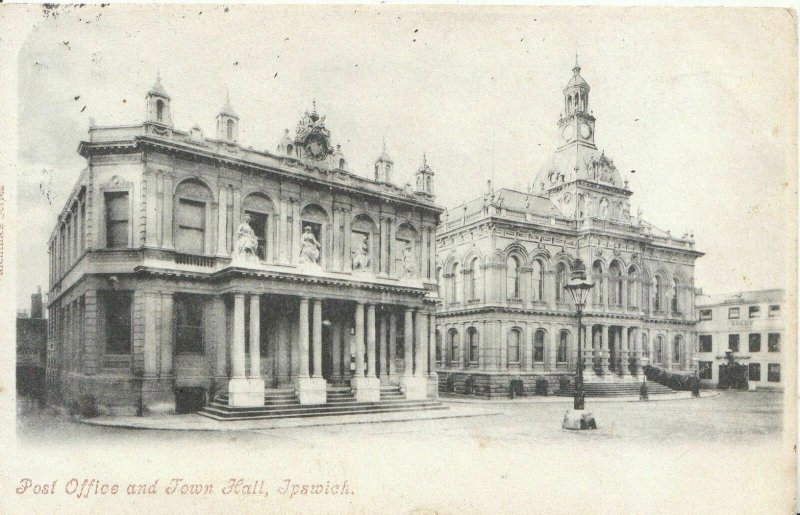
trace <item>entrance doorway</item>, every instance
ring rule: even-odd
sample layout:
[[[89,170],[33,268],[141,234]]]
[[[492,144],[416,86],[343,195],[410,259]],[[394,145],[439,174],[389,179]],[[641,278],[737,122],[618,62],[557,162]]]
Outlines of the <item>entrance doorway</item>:
[[[324,379],[329,382],[332,380],[334,359],[333,352],[333,334],[332,327],[329,321],[325,320],[322,325],[322,374]]]

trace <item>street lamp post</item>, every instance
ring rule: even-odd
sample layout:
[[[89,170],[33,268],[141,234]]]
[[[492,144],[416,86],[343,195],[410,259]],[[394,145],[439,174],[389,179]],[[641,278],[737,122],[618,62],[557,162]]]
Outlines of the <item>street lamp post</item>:
[[[573,411],[567,413],[562,427],[570,429],[585,429],[589,427],[596,427],[593,417],[589,414],[583,413],[585,396],[583,380],[583,368],[582,343],[581,339],[582,333],[582,312],[585,306],[589,291],[594,284],[587,280],[585,267],[581,259],[577,259],[574,264],[570,282],[563,287],[572,295],[576,308],[578,329],[576,375],[574,393]]]

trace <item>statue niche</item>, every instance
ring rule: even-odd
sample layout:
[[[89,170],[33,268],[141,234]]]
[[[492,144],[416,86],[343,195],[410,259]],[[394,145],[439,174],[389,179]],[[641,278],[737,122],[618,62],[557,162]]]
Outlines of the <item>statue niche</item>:
[[[236,232],[237,238],[233,254],[233,262],[237,264],[254,263],[259,263],[258,252],[258,240],[250,224],[251,218],[249,214],[245,214],[243,220],[238,227]]]
[[[357,245],[352,248],[356,249],[352,251],[352,267],[353,271],[371,271],[372,265],[369,247],[369,235],[357,232],[353,232],[354,239],[358,239],[359,241]]]
[[[301,237],[301,244],[299,260],[301,264],[314,264],[319,265],[320,253],[321,246],[309,225],[305,225]]]

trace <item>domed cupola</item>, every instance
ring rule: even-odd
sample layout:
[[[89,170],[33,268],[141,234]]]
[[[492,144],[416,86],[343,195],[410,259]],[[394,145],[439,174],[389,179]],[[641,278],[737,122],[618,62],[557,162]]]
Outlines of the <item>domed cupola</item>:
[[[225,101],[217,116],[217,139],[231,143],[238,142],[239,117],[231,105],[229,92],[226,88],[226,96]]]
[[[161,82],[160,72],[157,72],[156,80],[154,84],[147,94],[146,99],[147,114],[146,119],[149,122],[166,126],[172,127],[171,109],[170,105],[171,99]]]

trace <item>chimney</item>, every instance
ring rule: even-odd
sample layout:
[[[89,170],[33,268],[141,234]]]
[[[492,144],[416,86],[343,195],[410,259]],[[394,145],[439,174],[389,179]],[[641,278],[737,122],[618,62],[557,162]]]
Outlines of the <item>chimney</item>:
[[[43,305],[41,289],[40,285],[37,289],[37,293],[31,295],[31,303],[30,318],[42,318],[43,310]]]

